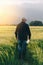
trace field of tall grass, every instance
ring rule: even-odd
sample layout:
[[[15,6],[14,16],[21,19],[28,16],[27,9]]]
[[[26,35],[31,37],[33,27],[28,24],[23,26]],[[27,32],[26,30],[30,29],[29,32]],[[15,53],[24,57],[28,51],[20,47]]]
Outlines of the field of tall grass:
[[[30,27],[31,33],[32,34],[30,42],[27,46],[27,48],[26,55],[24,60],[19,60],[18,57],[18,53],[16,47],[17,41],[15,37],[15,33],[14,35],[16,27],[17,26],[0,26],[0,65],[43,65],[43,27],[38,27],[40,26],[35,27],[35,26]]]

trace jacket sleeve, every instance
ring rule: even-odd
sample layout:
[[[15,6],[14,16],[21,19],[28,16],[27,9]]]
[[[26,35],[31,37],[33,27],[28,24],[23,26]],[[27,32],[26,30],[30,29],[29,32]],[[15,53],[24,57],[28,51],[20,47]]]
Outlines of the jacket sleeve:
[[[17,25],[15,32],[15,36],[17,39],[17,35],[18,27]]]
[[[27,26],[27,34],[29,37],[30,40],[31,38],[31,32],[29,26]]]

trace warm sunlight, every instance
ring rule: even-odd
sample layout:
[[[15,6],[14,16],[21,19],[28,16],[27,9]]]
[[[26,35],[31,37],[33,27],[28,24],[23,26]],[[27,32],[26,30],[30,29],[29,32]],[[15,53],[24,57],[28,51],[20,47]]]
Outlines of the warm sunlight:
[[[14,2],[15,1],[5,0],[0,0],[0,24],[12,24],[15,20],[16,22],[16,20],[18,16],[17,9],[15,5],[16,3],[17,5],[16,1]],[[13,3],[14,3],[14,4],[13,5]]]
[[[0,9],[0,24],[5,24],[10,23],[14,21],[15,21],[16,15],[17,15],[16,12],[16,7],[13,8],[13,6],[1,6]]]
[[[0,0],[0,65],[43,65],[43,0]]]
[[[37,19],[38,20],[40,19],[40,20],[43,20],[43,15],[41,15],[43,11],[43,8],[42,7],[43,4],[42,4],[43,1],[42,0],[41,1],[40,0],[0,0],[0,24],[14,24],[14,21],[16,23],[18,22],[18,20],[20,17],[24,17],[24,16],[26,17],[29,18],[29,21],[34,19],[34,20]],[[38,13],[40,14],[38,15]],[[31,14],[31,13],[33,13]],[[35,14],[35,13],[37,13]],[[41,11],[40,11],[41,10]],[[36,15],[37,14],[37,15]],[[30,18],[31,17],[31,18]]]

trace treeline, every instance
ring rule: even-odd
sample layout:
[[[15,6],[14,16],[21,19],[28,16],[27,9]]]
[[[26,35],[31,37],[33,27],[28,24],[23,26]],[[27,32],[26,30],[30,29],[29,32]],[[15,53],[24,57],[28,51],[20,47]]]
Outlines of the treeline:
[[[28,24],[31,26],[43,26],[43,25],[42,21],[32,21]]]

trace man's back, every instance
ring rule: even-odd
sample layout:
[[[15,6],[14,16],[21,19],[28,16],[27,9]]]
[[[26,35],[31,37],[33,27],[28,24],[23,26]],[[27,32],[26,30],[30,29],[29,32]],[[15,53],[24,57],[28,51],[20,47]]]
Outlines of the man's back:
[[[28,24],[24,23],[26,22],[22,22],[20,23],[19,23],[16,29],[15,33],[16,37],[19,37],[17,38],[21,41],[26,41],[27,39],[28,34],[29,36],[29,40],[31,36],[30,30]]]
[[[22,59],[20,58],[24,59],[25,58],[26,50],[27,43],[28,43],[31,37],[31,34],[30,29],[28,25],[27,23],[26,25],[26,21],[28,21],[24,18],[23,18],[21,23],[18,24],[15,32],[16,37],[18,41],[18,46],[19,58]]]

